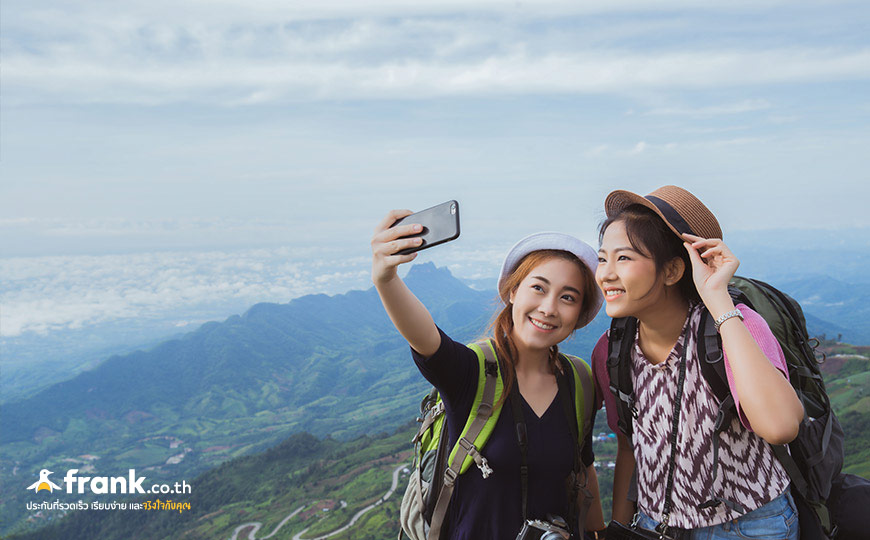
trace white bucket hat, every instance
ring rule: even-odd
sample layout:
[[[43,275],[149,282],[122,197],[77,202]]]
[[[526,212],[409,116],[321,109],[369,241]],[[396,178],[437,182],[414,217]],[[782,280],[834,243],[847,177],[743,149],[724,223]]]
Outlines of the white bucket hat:
[[[508,253],[503,263],[498,283],[499,291],[505,280],[516,268],[525,256],[535,251],[544,250],[559,250],[568,252],[574,255],[588,267],[594,277],[598,263],[598,256],[596,251],[590,246],[581,240],[570,235],[556,232],[540,232],[525,237],[515,244]],[[588,316],[578,321],[575,328],[582,328],[591,322],[599,311],[603,303],[603,295],[599,287],[594,286],[595,296],[591,298],[584,298],[583,302],[592,302],[594,309],[588,312]],[[502,298],[507,304],[509,298]]]

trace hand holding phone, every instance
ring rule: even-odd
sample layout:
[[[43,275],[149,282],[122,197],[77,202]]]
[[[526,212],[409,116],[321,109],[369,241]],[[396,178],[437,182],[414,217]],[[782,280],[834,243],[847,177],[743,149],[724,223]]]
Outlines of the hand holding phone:
[[[418,237],[422,238],[422,245],[397,251],[394,255],[405,255],[442,244],[455,239],[460,236],[459,213],[458,201],[450,200],[422,211],[406,216],[396,221],[391,228],[401,224],[419,224],[423,226],[422,232],[401,238],[411,238]]]

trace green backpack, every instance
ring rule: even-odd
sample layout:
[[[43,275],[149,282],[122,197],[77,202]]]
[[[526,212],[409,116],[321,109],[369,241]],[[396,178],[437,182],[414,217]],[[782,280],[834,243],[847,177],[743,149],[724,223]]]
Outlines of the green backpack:
[[[486,478],[493,472],[481,451],[489,439],[501,413],[502,406],[496,407],[504,391],[500,367],[492,339],[468,345],[477,355],[479,365],[477,390],[468,419],[455,445],[449,449],[446,417],[443,403],[437,390],[433,387],[421,401],[420,427],[412,442],[415,446],[414,467],[401,504],[400,520],[402,531],[399,535],[399,540],[436,540],[440,538],[456,479],[474,464],[481,470],[482,477]],[[560,354],[563,370],[569,365],[574,381],[573,405],[577,421],[576,430],[571,426],[572,435],[577,437],[579,450],[592,427],[594,411],[594,387],[590,366],[581,359],[570,355]],[[574,471],[574,487],[582,491],[587,503],[591,500],[585,481],[585,469]]]

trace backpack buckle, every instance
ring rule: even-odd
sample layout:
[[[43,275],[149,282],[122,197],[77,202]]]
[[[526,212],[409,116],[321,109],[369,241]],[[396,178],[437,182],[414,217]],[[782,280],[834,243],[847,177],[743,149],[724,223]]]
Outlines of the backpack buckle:
[[[482,462],[477,464],[477,465],[481,472],[483,478],[485,479],[489,477],[493,473],[493,469],[490,467],[486,458],[481,456],[482,458]]]
[[[634,418],[638,418],[639,414],[639,412],[635,405],[636,402],[633,393],[629,398],[628,402],[628,406],[631,413]]]
[[[493,362],[485,362],[485,373],[487,376],[491,376],[495,377],[498,373],[498,367],[497,363]]]
[[[630,394],[626,394],[620,391],[619,388],[611,384],[609,388],[616,398],[625,403],[634,418],[638,417],[639,413],[638,409],[635,407],[636,401],[634,393]]]
[[[451,468],[447,468],[444,473],[444,484],[448,486],[454,485],[457,478],[458,474],[455,470]]]
[[[493,469],[489,465],[487,460],[478,450],[472,442],[463,437],[459,439],[458,444],[465,452],[466,456],[470,456],[474,461],[476,465],[480,470],[483,478],[486,479],[493,473]]]
[[[665,513],[662,521],[659,525],[655,527],[655,532],[659,533],[659,540],[669,539],[673,538],[668,535],[669,525],[669,513]]]
[[[471,454],[472,450],[476,448],[475,447],[472,441],[468,441],[464,436],[457,441],[457,443],[467,454]]]

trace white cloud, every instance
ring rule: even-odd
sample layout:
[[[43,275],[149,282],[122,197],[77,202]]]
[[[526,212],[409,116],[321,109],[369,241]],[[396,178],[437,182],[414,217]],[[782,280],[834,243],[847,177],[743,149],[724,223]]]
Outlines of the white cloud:
[[[363,7],[357,2],[327,2],[316,7],[277,2],[257,3],[191,1],[170,7],[164,2],[128,7],[122,12],[86,6],[24,9],[8,23],[4,45],[4,80],[11,102],[158,104],[192,102],[233,106],[302,100],[339,99],[420,99],[449,96],[585,93],[631,93],[661,89],[705,89],[749,85],[869,79],[870,49],[852,43],[811,45],[800,40],[769,42],[754,36],[756,43],[727,39],[707,43],[695,37],[671,45],[661,27],[687,32],[697,24],[714,24],[703,18],[719,10],[745,12],[781,3],[732,3],[729,7],[699,8],[689,1],[651,4],[642,2],[542,2],[520,10],[495,1],[407,3],[387,1]],[[718,115],[759,110],[769,105],[758,99],[717,107],[657,109],[650,114]],[[685,18],[700,11],[702,20]],[[593,18],[612,14],[606,21]]]
[[[0,284],[0,336],[9,339],[29,333],[45,334],[60,330],[102,325],[120,320],[153,321],[171,321],[174,326],[186,326],[189,320],[214,319],[243,310],[258,302],[284,303],[302,295],[318,293],[337,294],[352,289],[370,288],[370,259],[365,255],[349,255],[342,249],[280,247],[276,248],[198,252],[158,252],[121,255],[0,258],[0,274],[5,278]],[[459,277],[491,277],[497,275],[507,245],[498,244],[488,248],[460,251],[448,249],[432,253],[423,252],[416,262],[434,261],[438,266],[447,266]]]
[[[191,100],[225,104],[258,103],[290,100],[344,99],[427,98],[450,96],[571,93],[633,93],[641,89],[691,89],[836,80],[870,80],[870,50],[848,51],[827,51],[800,49],[782,49],[761,52],[745,51],[702,53],[621,54],[610,52],[534,56],[508,53],[479,60],[447,63],[436,60],[389,60],[374,66],[350,65],[346,60],[277,60],[256,62],[249,59],[225,59],[217,63],[142,65],[133,63],[103,62],[91,58],[50,59],[8,53],[4,68],[7,85],[14,89],[15,101],[45,100],[86,103],[105,102],[158,104]],[[710,108],[695,110],[664,110],[652,114],[730,114],[758,109]]]
[[[599,145],[586,150],[585,155],[592,157],[619,157],[640,156],[648,154],[658,154],[691,151],[702,151],[707,152],[718,149],[746,146],[761,143],[764,139],[749,137],[734,137],[736,138],[703,140],[684,142],[672,142],[650,143],[646,141],[640,141],[631,146]]]
[[[734,103],[701,107],[669,107],[653,109],[644,114],[651,115],[660,115],[665,116],[669,115],[680,116],[709,117],[714,116],[738,114],[770,109],[771,105],[767,100],[761,99],[749,99]]]
[[[322,0],[318,2],[289,2],[281,0],[260,0],[253,2],[242,0],[157,0],[124,4],[121,12],[117,3],[101,0],[76,3],[49,0],[34,4],[21,0],[9,3],[25,4],[6,16],[27,21],[38,21],[44,24],[69,24],[70,20],[95,24],[109,21],[118,26],[129,25],[143,21],[171,20],[190,25],[197,23],[211,26],[221,24],[262,24],[277,21],[299,22],[357,18],[416,17],[441,17],[460,14],[483,16],[511,16],[527,18],[552,18],[582,15],[638,13],[670,13],[678,10],[711,13],[722,13],[761,10],[781,5],[794,6],[795,2],[784,0],[735,0],[731,2],[700,4],[693,0],[613,0],[606,2],[566,0],[538,0],[526,3],[515,3],[498,0],[380,0],[361,2],[357,0]],[[859,2],[839,1],[839,5],[860,4]]]
[[[767,118],[769,122],[776,125],[789,124],[800,121],[801,117],[797,115],[771,115]]]
[[[217,251],[194,253],[155,252],[126,255],[43,257],[27,257],[0,259],[0,272],[4,277],[0,297],[3,308],[0,329],[4,338],[13,337],[29,332],[46,333],[54,330],[79,328],[124,319],[163,319],[184,318],[184,314],[213,312],[216,317],[226,305],[247,307],[257,302],[286,302],[301,295],[320,292],[335,293],[351,288],[367,286],[367,260],[359,257],[342,257],[325,249],[323,256],[306,249],[275,248],[237,251]]]

